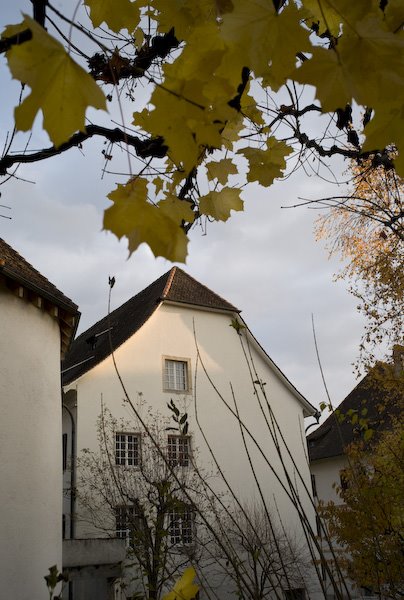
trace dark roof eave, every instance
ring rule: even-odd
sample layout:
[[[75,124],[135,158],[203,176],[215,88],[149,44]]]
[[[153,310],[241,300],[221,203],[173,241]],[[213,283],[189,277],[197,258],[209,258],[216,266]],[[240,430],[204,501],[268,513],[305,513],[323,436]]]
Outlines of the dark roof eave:
[[[54,295],[17,273],[6,265],[0,265],[0,270],[5,276],[22,285],[31,291],[36,293],[45,299],[51,302],[55,305],[65,310],[73,315],[80,315],[77,305],[71,301],[64,301],[61,299],[54,296]]]

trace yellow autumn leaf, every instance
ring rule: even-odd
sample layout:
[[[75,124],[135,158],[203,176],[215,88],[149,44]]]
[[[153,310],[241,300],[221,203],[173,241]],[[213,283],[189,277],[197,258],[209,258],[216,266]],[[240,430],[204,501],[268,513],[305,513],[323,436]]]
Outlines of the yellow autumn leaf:
[[[304,84],[309,84],[316,87],[316,96],[320,102],[324,112],[331,112],[338,108],[345,107],[347,103],[350,103],[353,95],[353,90],[350,82],[349,73],[347,74],[339,60],[337,53],[332,49],[327,50],[323,48],[314,48],[312,51],[312,58],[304,62],[300,68],[296,69],[292,76],[294,80]]]
[[[225,185],[227,182],[229,175],[235,174],[239,173],[237,167],[231,159],[221,159],[223,160],[206,163],[207,172],[209,180],[217,179],[220,184]]]
[[[172,194],[168,194],[167,196],[158,203],[158,207],[161,211],[172,219],[177,223],[181,223],[183,221],[187,223],[193,223],[195,215],[193,211],[189,202],[185,200],[181,200],[177,197]]]
[[[31,92],[15,110],[15,122],[17,130],[28,131],[32,126],[36,115],[41,109],[43,114],[43,125],[55,146],[59,146],[78,130],[85,131],[85,111],[90,106],[100,109],[106,109],[105,96],[92,78],[84,69],[74,62],[61,44],[52,37],[34,20],[24,14],[24,22],[15,26],[7,26],[3,35],[7,37],[25,29],[31,29],[33,39],[20,45],[14,45],[6,54],[10,70],[14,78],[26,84],[31,88]]]
[[[118,32],[125,28],[130,32],[134,31],[138,24],[140,16],[138,3],[128,0],[84,0],[84,4],[90,9],[90,17],[94,27],[99,27],[104,21],[113,32]]]
[[[155,188],[155,196],[157,197],[161,191],[163,191],[165,187],[166,183],[160,176],[157,176],[152,179],[152,182]]]
[[[282,11],[278,14],[275,10],[273,3],[266,0],[233,0],[234,10],[223,17],[223,24],[221,28],[223,38],[229,46],[233,48],[231,59],[238,67],[240,74],[242,66],[247,66],[254,72],[257,77],[270,75],[275,92],[284,83],[295,66],[297,52],[310,50],[309,32],[301,26],[300,22],[305,14],[292,2],[285,5]],[[225,56],[218,74],[224,75],[224,71],[228,68],[229,56]]]
[[[340,59],[344,65],[345,72],[349,74],[354,92],[353,96],[359,104],[385,110],[386,106],[386,97],[393,100],[404,97],[404,39],[388,30],[386,23],[379,18],[368,16],[355,24],[355,35],[342,37],[341,42],[338,46]],[[362,76],[366,72],[366,77]]]
[[[175,584],[172,590],[168,594],[164,595],[162,600],[193,600],[196,596],[199,590],[199,586],[193,582],[196,576],[195,570],[192,566],[187,568],[184,572],[182,576]]]
[[[266,149],[248,148],[239,149],[238,153],[242,154],[249,161],[249,171],[246,178],[250,182],[256,181],[260,184],[266,187],[271,186],[275,178],[282,176],[283,171],[286,167],[286,156],[290,154],[293,150],[284,142],[269,138]]]
[[[201,197],[199,201],[199,210],[201,214],[209,216],[218,221],[227,221],[230,216],[230,210],[242,211],[244,204],[240,197],[240,190],[238,189],[225,187],[220,192],[212,191],[206,195]]]
[[[191,129],[187,123],[187,119],[197,118],[195,114],[198,109],[190,103],[185,100],[179,98],[160,88],[156,88],[153,94],[151,101],[157,108],[149,111],[146,109],[139,113],[134,115],[135,119],[134,124],[140,126],[146,131],[150,132],[155,136],[161,136],[169,148],[168,155],[174,164],[178,166],[183,165],[186,171],[189,171],[197,164],[199,152],[198,145]]]
[[[159,12],[157,19],[159,24],[159,30],[167,32],[174,27],[176,35],[179,39],[187,41],[189,35],[191,34],[196,23],[200,24],[206,21],[215,21],[216,14],[212,9],[212,0],[199,0],[196,2],[193,0],[153,0],[153,8]]]
[[[389,30],[393,32],[402,30],[400,31],[403,35],[402,26],[404,22],[404,3],[400,0],[390,0],[385,8],[385,20]]]
[[[358,20],[363,18],[371,12],[374,13],[379,10],[379,0],[355,0],[355,3],[350,0],[320,0],[303,0],[303,4],[309,15],[309,23],[313,21],[319,22],[319,33],[323,33],[327,30],[336,37],[340,34],[341,24],[345,30],[346,26],[351,27]]]
[[[404,177],[404,117],[402,105],[397,98],[397,101],[392,100],[391,105],[383,111],[376,110],[374,115],[369,123],[364,130],[366,137],[363,147],[364,151],[377,149],[382,150],[387,146],[394,144],[398,150],[398,154],[394,159],[395,169],[400,177]]]
[[[147,181],[141,178],[137,178],[123,185],[119,184],[116,189],[107,196],[114,204],[104,211],[104,229],[113,232],[120,240],[124,235],[128,240],[128,247],[131,255],[141,243],[147,243],[155,256],[161,256],[173,262],[185,262],[187,251],[188,240],[183,230],[178,223],[165,212],[147,201]]]

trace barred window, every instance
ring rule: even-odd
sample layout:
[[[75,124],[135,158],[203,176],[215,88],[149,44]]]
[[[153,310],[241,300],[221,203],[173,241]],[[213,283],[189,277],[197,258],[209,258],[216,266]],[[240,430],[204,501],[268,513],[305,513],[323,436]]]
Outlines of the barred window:
[[[115,433],[115,465],[134,466],[139,466],[141,462],[141,436],[137,433]]]
[[[306,596],[306,593],[304,588],[296,588],[294,589],[285,590],[284,592],[285,598],[285,600],[305,600]]]
[[[195,513],[192,507],[185,505],[180,509],[172,511],[169,515],[169,531],[170,541],[172,545],[180,544],[187,545],[194,543],[195,535]]]
[[[169,391],[181,391],[185,392],[190,389],[189,380],[188,361],[181,360],[164,359],[164,390]]]
[[[172,435],[168,435],[168,447],[167,458],[168,462],[171,467],[178,466],[188,467],[190,463],[190,436]]]
[[[124,505],[122,506],[116,506],[115,509],[116,535],[118,538],[130,540],[133,536],[134,531],[140,527],[140,516],[138,507],[135,505]]]

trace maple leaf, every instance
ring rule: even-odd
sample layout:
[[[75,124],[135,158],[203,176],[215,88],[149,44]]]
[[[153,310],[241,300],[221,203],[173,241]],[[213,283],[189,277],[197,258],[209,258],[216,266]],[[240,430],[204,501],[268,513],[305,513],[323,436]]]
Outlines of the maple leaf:
[[[303,4],[308,13],[309,20],[319,22],[319,33],[329,32],[335,37],[339,36],[341,29],[341,24],[346,23],[350,28],[358,19],[362,19],[365,15],[378,9],[377,3],[372,0],[357,0],[353,3],[352,0],[320,0],[303,0]]]
[[[225,185],[227,182],[229,175],[238,173],[237,167],[231,159],[221,159],[223,160],[207,163],[206,166],[208,175],[208,179],[211,180],[216,178],[220,184]]]
[[[316,96],[320,102],[324,112],[330,112],[342,107],[351,102],[353,94],[349,73],[346,73],[342,65],[336,52],[332,49],[327,50],[323,48],[314,48],[312,51],[312,58],[301,65],[301,67],[295,70],[292,75],[293,79],[301,83],[313,85],[316,89]]]
[[[172,194],[168,194],[165,198],[158,203],[159,209],[176,222],[180,223],[183,221],[187,223],[193,223],[195,215],[191,207],[190,203],[184,200],[180,200],[179,198]]]
[[[377,149],[382,150],[387,146],[394,144],[397,148],[402,150],[394,159],[395,168],[399,176],[404,177],[404,105],[398,98],[396,102],[392,101],[388,109],[376,111],[371,121],[366,127],[364,131],[366,138],[363,147],[363,151]]]
[[[32,126],[36,115],[41,109],[43,114],[43,125],[55,146],[59,146],[78,130],[85,131],[85,110],[90,106],[100,109],[106,109],[105,96],[95,82],[67,53],[62,45],[48,34],[41,26],[25,14],[24,21],[17,25],[8,26],[3,35],[7,37],[25,29],[31,29],[33,39],[20,45],[14,45],[6,54],[10,70],[14,78],[30,86],[31,92],[15,110],[15,122],[17,130],[28,131]]]
[[[249,171],[246,179],[251,182],[256,181],[266,187],[271,185],[276,177],[282,176],[282,172],[286,167],[286,162],[285,157],[293,151],[285,142],[278,141],[274,138],[270,138],[267,143],[267,149],[247,148],[240,149],[238,153],[243,154],[249,163]]]
[[[246,65],[253,71],[257,77],[270,75],[274,90],[278,89],[284,83],[295,66],[297,52],[310,50],[309,32],[300,25],[300,21],[305,14],[292,3],[285,5],[284,9],[278,14],[275,10],[273,3],[266,0],[233,0],[234,10],[223,17],[222,34],[228,45],[233,47],[231,59],[239,68]],[[222,67],[217,73],[224,75],[225,70],[229,67],[229,57],[224,57]]]
[[[349,78],[353,96],[358,103],[364,106],[370,106],[376,110],[379,107],[385,110],[386,97],[393,100],[398,97],[404,97],[404,39],[388,30],[386,25],[381,19],[372,15],[368,15],[355,23],[354,31],[342,36],[337,48],[340,60],[344,67],[344,71]],[[366,77],[362,76],[366,72]]]
[[[191,128],[187,124],[187,119],[193,119],[197,120],[196,111],[201,109],[198,109],[192,104],[174,96],[161,88],[157,88],[153,94],[151,101],[156,107],[154,110],[144,110],[140,113],[134,115],[135,119],[134,124],[138,125],[155,136],[160,136],[164,138],[164,142],[169,146],[169,155],[172,161],[176,165],[183,165],[188,172],[194,167],[197,162],[199,153],[197,144]],[[166,117],[170,114],[170,118]]]
[[[243,202],[240,198],[240,190],[238,189],[225,187],[220,192],[212,191],[206,195],[201,197],[199,201],[199,209],[200,213],[211,217],[218,221],[227,221],[230,216],[230,210],[243,211]]]
[[[104,211],[104,229],[113,232],[120,240],[124,235],[128,240],[129,253],[132,254],[142,242],[147,243],[155,256],[161,256],[173,262],[185,262],[187,251],[188,240],[180,224],[168,215],[166,211],[160,209],[147,201],[147,181],[138,177],[123,185],[118,183],[117,189],[111,192],[107,197],[115,204]]]
[[[134,31],[139,22],[140,14],[138,4],[129,0],[84,0],[84,4],[90,9],[90,17],[94,27],[99,27],[104,21],[113,32],[118,32],[125,28],[130,32]]]

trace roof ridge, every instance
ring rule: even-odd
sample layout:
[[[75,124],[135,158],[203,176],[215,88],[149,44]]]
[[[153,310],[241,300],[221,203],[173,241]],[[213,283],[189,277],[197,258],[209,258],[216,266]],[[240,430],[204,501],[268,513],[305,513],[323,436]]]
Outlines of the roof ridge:
[[[169,275],[161,297],[163,299],[167,296],[169,292],[175,275],[177,268],[176,266],[173,266],[169,272]]]

